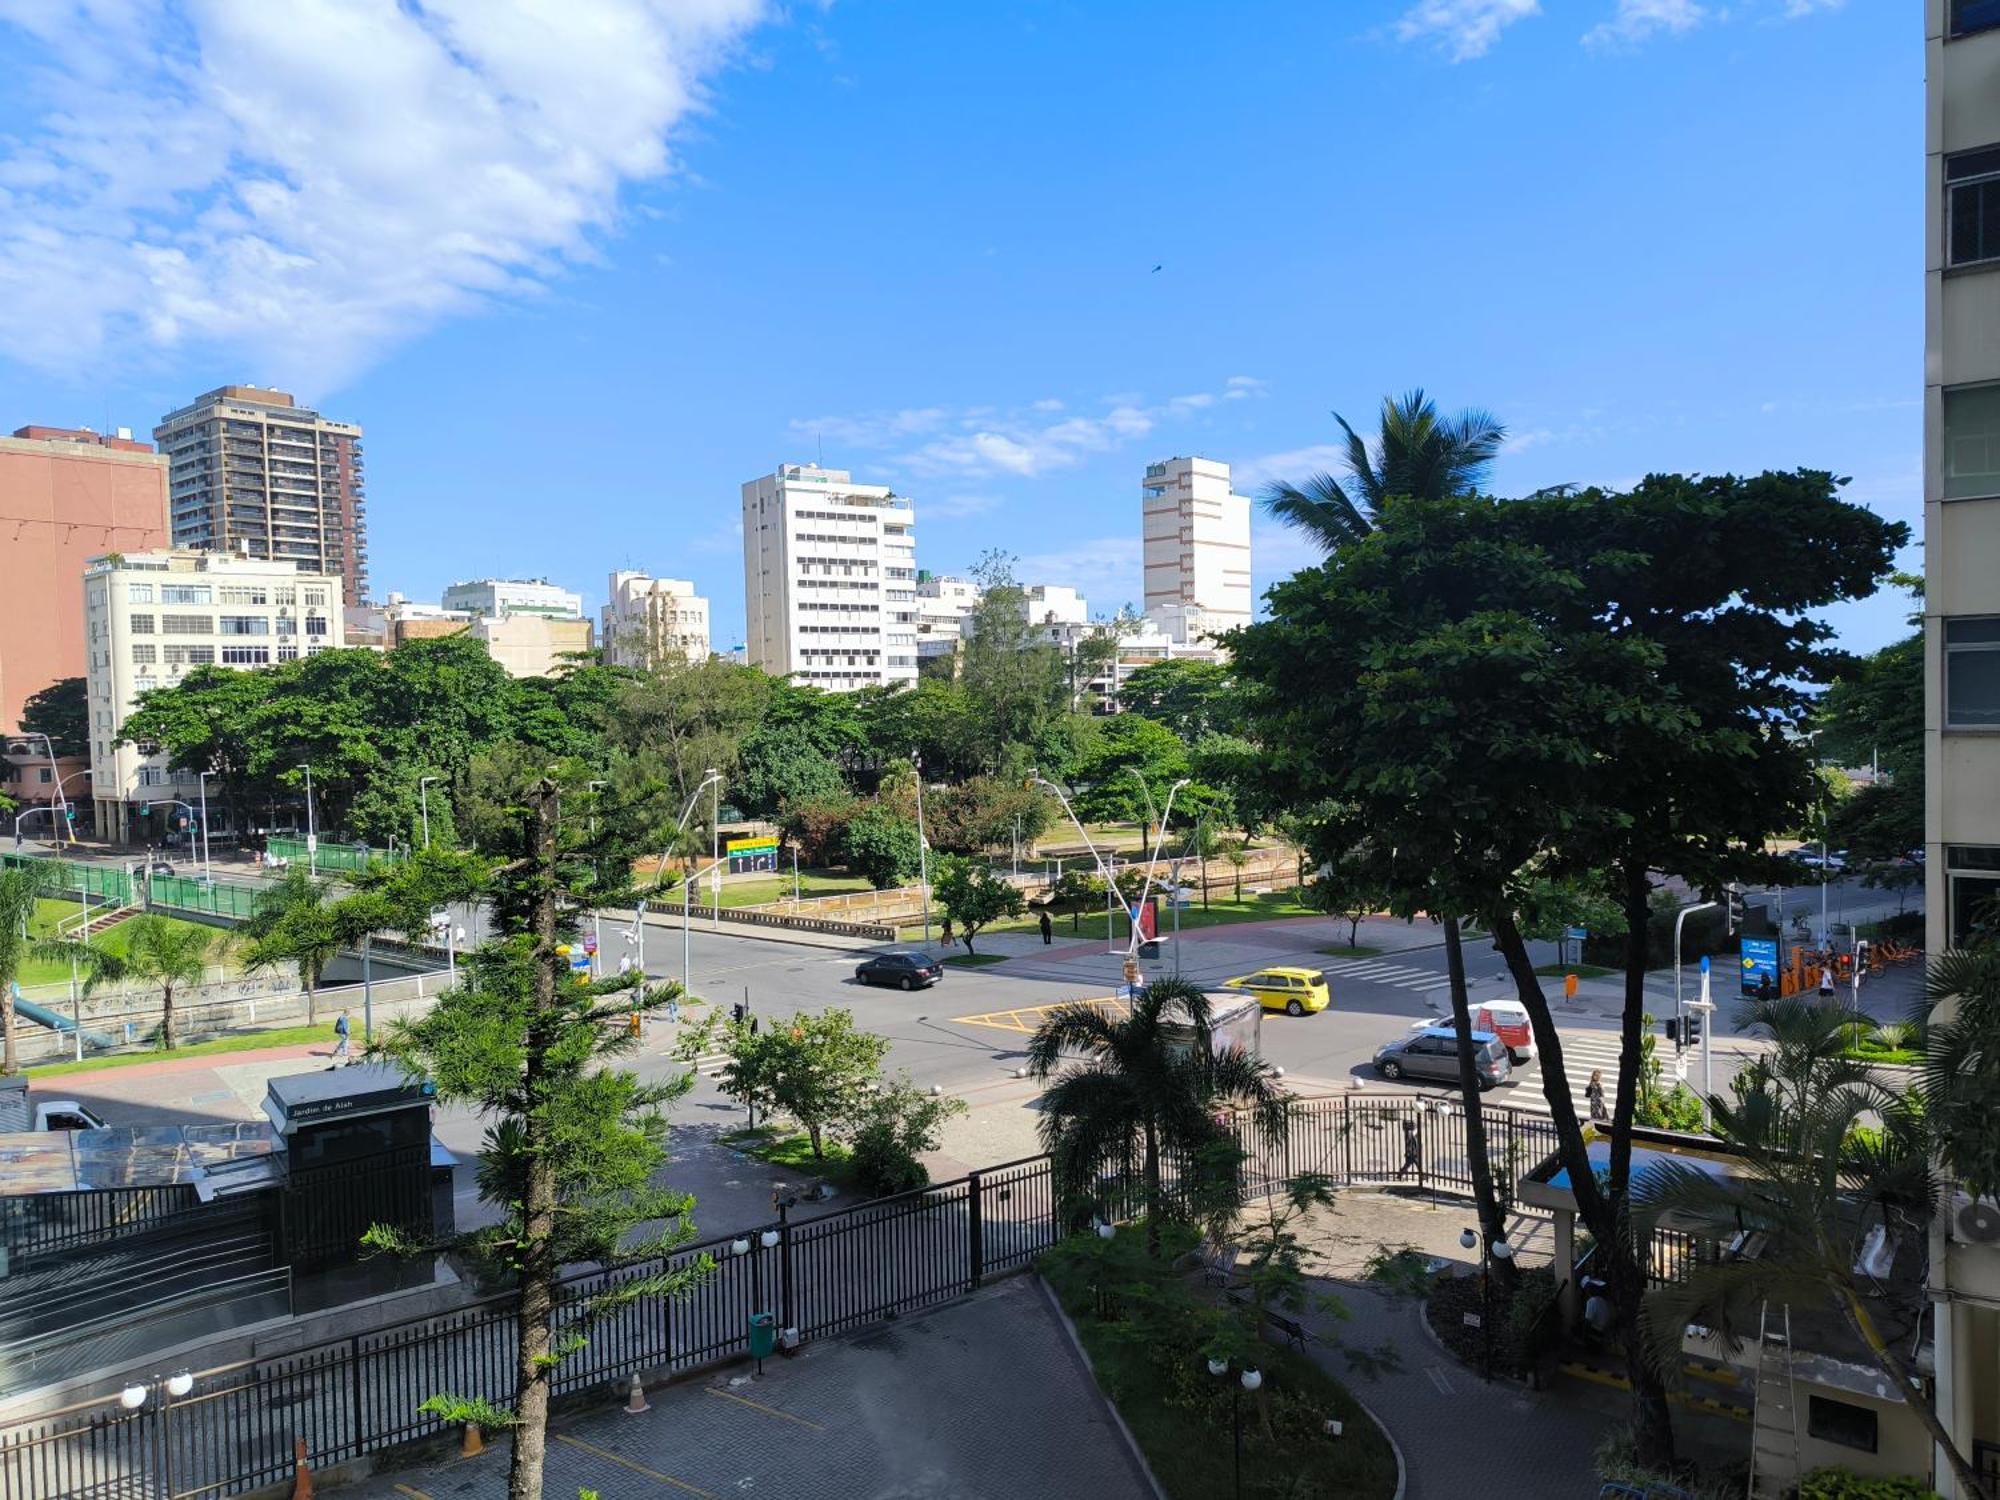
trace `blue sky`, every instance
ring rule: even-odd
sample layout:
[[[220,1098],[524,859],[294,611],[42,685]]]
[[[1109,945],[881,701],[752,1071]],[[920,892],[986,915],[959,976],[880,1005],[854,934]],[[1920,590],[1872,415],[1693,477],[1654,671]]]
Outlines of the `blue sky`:
[[[0,431],[28,422],[145,428],[193,394],[231,380],[283,386],[366,428],[373,583],[423,599],[456,577],[544,574],[598,600],[613,567],[693,577],[714,602],[717,646],[741,639],[740,482],[815,454],[915,497],[921,566],[960,571],[990,545],[1020,554],[1024,578],[1080,586],[1100,612],[1139,597],[1139,474],[1148,459],[1193,451],[1235,463],[1241,486],[1329,463],[1336,409],[1365,429],[1382,394],[1422,384],[1446,406],[1488,406],[1514,431],[1494,487],[1628,482],[1649,471],[1818,466],[1854,477],[1849,494],[1914,525],[1920,520],[1922,41],[1917,7],[1860,0],[1343,0],[1336,4],[855,0],[780,8],[750,0],[570,0],[546,7],[463,0],[239,6],[224,0],[0,0],[0,196]],[[1844,608],[1843,637],[1863,650],[1900,634],[1904,600]],[[1295,541],[1259,522],[1258,591],[1304,558]]]

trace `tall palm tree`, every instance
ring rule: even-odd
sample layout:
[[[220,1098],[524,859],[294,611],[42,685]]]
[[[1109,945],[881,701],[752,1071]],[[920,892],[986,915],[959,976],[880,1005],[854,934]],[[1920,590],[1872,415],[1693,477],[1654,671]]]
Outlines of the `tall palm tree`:
[[[57,867],[46,861],[32,861],[0,871],[0,1033],[4,1033],[4,1050],[0,1052],[0,1076],[18,1073],[16,1023],[13,990],[21,965],[32,949],[30,933],[37,902],[51,887]]]
[[[316,991],[325,969],[350,940],[327,897],[327,886],[305,870],[294,867],[257,897],[250,916],[238,930],[247,941],[240,955],[246,972],[266,971],[287,963],[295,964],[306,999],[308,1024],[316,1021]]]
[[[1942,1166],[1968,1194],[2000,1200],[2000,1048],[1992,1044],[2000,1034],[2000,944],[1984,943],[1969,949],[1947,951],[1932,964],[1917,1019],[1925,1037],[1921,1086]],[[1949,1006],[1934,1020],[1928,1015],[1933,1006]]]
[[[121,950],[66,942],[49,945],[67,955],[74,950],[84,974],[84,993],[89,994],[106,982],[134,981],[160,990],[162,1006],[160,1034],[162,1047],[171,1051],[176,1045],[176,992],[201,983],[210,964],[218,962],[233,944],[232,934],[151,914],[135,917],[121,927]]]
[[[1741,1158],[1733,1174],[1719,1177],[1679,1160],[1660,1161],[1633,1176],[1634,1231],[1647,1240],[1663,1225],[1718,1245],[1747,1230],[1765,1237],[1755,1256],[1705,1260],[1693,1266],[1686,1281],[1656,1289],[1648,1296],[1645,1330],[1661,1368],[1678,1367],[1684,1333],[1690,1323],[1713,1330],[1730,1347],[1752,1332],[1766,1303],[1830,1310],[1843,1319],[1947,1458],[1966,1496],[1987,1497],[1989,1493],[1932,1408],[1931,1401],[1897,1348],[1902,1332],[1885,1325],[1894,1308],[1855,1268],[1867,1234],[1878,1225],[1907,1244],[1923,1245],[1934,1202],[1922,1106],[1853,1073],[1846,1062],[1820,1055],[1811,1028],[1796,1022],[1805,1050],[1796,1050],[1783,1029],[1767,1027],[1780,1043],[1769,1069],[1751,1076],[1739,1102],[1711,1099],[1716,1131]],[[1904,1310],[1913,1322],[1921,1311],[1913,1304]],[[1879,1131],[1858,1129],[1878,1117]]]
[[[1373,450],[1339,413],[1333,414],[1345,435],[1347,483],[1324,471],[1312,474],[1299,484],[1276,480],[1265,489],[1263,500],[1268,514],[1306,533],[1328,554],[1372,530],[1374,516],[1386,500],[1401,497],[1434,499],[1479,491],[1504,440],[1507,430],[1490,413],[1474,408],[1446,419],[1420,388],[1399,397],[1384,397],[1377,441]]]
[[[1171,977],[1151,984],[1125,1015],[1108,1014],[1092,1004],[1072,1003],[1053,1009],[1028,1044],[1028,1067],[1033,1078],[1050,1084],[1042,1098],[1041,1139],[1052,1160],[1058,1200],[1070,1215],[1094,1201],[1100,1176],[1111,1165],[1139,1159],[1149,1248],[1158,1253],[1161,1223],[1183,1214],[1181,1203],[1192,1204],[1202,1218],[1241,1204],[1241,1158],[1217,1112],[1230,1106],[1247,1111],[1255,1134],[1266,1145],[1282,1141],[1287,1127],[1287,1097],[1269,1067],[1236,1047],[1213,1047],[1208,996],[1198,985]],[[1182,1163],[1180,1203],[1165,1190],[1163,1165],[1170,1159]]]

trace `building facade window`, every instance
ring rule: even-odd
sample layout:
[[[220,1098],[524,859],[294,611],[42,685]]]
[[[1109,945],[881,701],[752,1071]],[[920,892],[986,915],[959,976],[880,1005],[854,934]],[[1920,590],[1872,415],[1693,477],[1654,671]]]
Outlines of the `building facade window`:
[[[212,665],[215,660],[215,648],[211,645],[170,645],[164,647],[164,659],[168,665]]]
[[[1965,946],[1970,943],[1976,926],[1993,924],[2000,919],[2000,847],[1948,846],[1946,851],[1947,903],[1947,939],[1954,946]]]
[[[249,605],[263,605],[268,603],[268,591],[266,585],[223,585],[220,590],[220,602],[224,604]]]
[[[128,629],[131,634],[150,634],[155,632],[155,616],[149,613],[144,614],[133,614],[128,617]]]
[[[307,616],[305,634],[310,637],[325,637],[329,632],[329,621],[325,616]]]
[[[224,645],[221,652],[221,660],[224,665],[245,666],[268,664],[271,660],[270,647],[263,645]]]
[[[296,661],[299,657],[299,648],[296,643],[281,642],[276,649],[276,661],[281,662]]]
[[[161,618],[161,633],[172,635],[209,635],[214,633],[214,617],[205,615],[162,614]]]
[[[206,605],[212,602],[212,591],[209,585],[176,585],[162,584],[158,590],[161,604]]]
[[[2000,146],[1946,157],[1945,166],[1947,218],[1946,263],[1954,267],[2000,260]]]
[[[131,659],[134,664],[153,664],[157,659],[157,648],[152,644],[132,644],[131,649]]]
[[[2000,26],[2000,0],[1949,0],[1950,36],[1956,37]]]
[[[2000,496],[2000,385],[1947,389],[1942,393],[1943,419],[1943,499],[1951,500]]]
[[[1944,623],[1945,727],[1949,729],[2000,728],[2000,617],[1946,619]]]
[[[152,603],[154,595],[153,585],[149,583],[130,583],[128,587],[128,602],[135,603]]]
[[[220,634],[227,636],[270,635],[270,620],[265,616],[235,616],[225,615],[220,617]]]

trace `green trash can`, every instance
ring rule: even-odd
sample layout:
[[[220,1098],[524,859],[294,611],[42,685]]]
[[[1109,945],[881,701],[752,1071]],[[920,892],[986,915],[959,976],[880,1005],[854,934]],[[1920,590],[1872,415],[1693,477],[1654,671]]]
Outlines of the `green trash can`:
[[[751,1314],[749,1321],[749,1338],[750,1352],[754,1359],[760,1361],[772,1355],[775,1349],[777,1333],[775,1312],[761,1312]]]

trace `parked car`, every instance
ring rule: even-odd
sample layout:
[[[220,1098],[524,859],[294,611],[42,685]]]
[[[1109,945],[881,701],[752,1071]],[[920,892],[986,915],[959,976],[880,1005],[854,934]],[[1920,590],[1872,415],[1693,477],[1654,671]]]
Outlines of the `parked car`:
[[[1817,870],[1823,869],[1829,873],[1837,873],[1845,870],[1847,859],[1847,850],[1833,850],[1823,853],[1818,845],[1804,845],[1791,851],[1789,857],[1795,862],[1806,868]]]
[[[1316,969],[1292,967],[1272,967],[1224,981],[1221,987],[1255,996],[1266,1011],[1282,1011],[1295,1017],[1324,1010],[1330,1004],[1330,994],[1324,973]]]
[[[1516,1000],[1499,999],[1468,1003],[1468,1015],[1475,1032],[1486,1032],[1497,1036],[1507,1048],[1511,1062],[1520,1065],[1532,1062],[1536,1054],[1531,1022],[1526,1007]],[[1441,1026],[1438,1021],[1424,1020],[1413,1023],[1411,1030],[1417,1032]],[[1455,1029],[1453,1023],[1445,1022],[1442,1029]]]
[[[856,979],[864,984],[887,985],[907,991],[932,985],[940,981],[944,974],[943,964],[936,956],[920,949],[894,949],[871,956],[860,963],[855,970]]]
[[[165,859],[151,861],[150,872],[153,876],[162,877],[172,877],[175,872],[173,864]]]
[[[1405,1076],[1456,1083],[1459,1077],[1458,1046],[1453,1028],[1429,1025],[1415,1034],[1386,1043],[1374,1056],[1373,1066],[1384,1078],[1397,1079]],[[1472,1036],[1475,1074],[1482,1092],[1510,1080],[1511,1066],[1505,1044],[1491,1032],[1475,1031]]]

